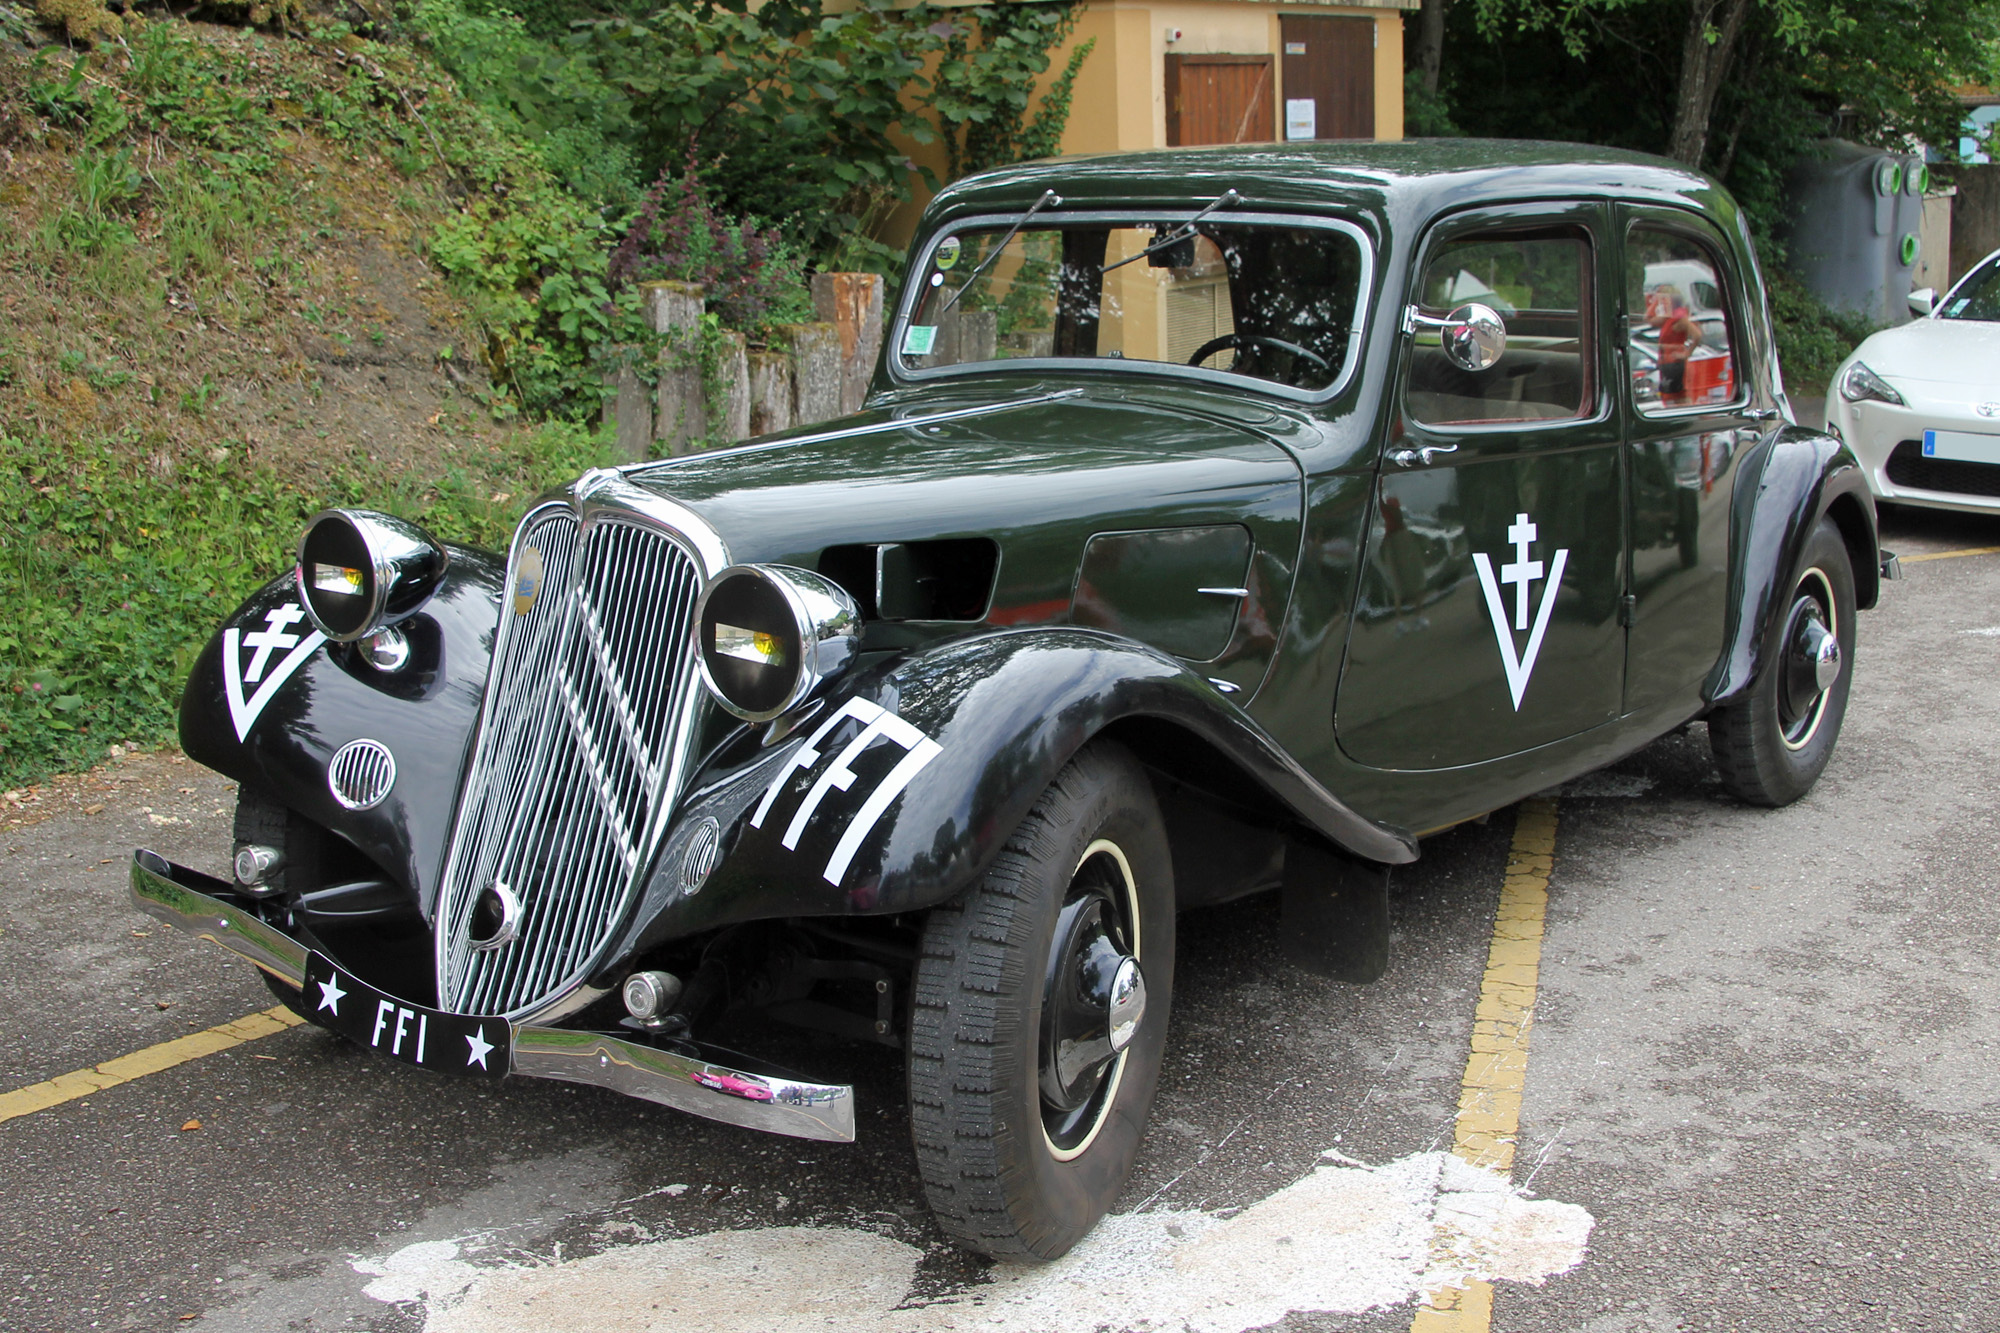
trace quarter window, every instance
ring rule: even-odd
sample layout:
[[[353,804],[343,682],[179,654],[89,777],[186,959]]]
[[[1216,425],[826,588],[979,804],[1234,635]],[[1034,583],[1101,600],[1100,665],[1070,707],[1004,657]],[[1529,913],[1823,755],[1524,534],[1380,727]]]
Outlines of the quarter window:
[[[1739,377],[1733,352],[1732,319],[1720,264],[1710,247],[1683,234],[1641,225],[1630,232],[1625,255],[1625,294],[1627,357],[1633,398],[1638,410],[1648,415],[1733,402],[1738,396]]]
[[[1482,371],[1467,371],[1446,358],[1437,330],[1418,327],[1405,402],[1409,418],[1424,425],[1462,426],[1581,418],[1594,398],[1591,373],[1589,310],[1590,249],[1583,233],[1565,230],[1512,236],[1479,235],[1449,242],[1432,253],[1419,284],[1420,312],[1438,318],[1467,303],[1487,304],[1501,316],[1507,328],[1507,348],[1496,364]]]

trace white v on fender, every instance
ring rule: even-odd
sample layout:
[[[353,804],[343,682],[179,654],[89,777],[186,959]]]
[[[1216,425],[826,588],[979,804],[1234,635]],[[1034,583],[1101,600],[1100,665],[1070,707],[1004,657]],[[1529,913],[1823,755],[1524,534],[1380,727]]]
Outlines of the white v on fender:
[[[1486,553],[1474,553],[1472,557],[1479,577],[1502,658],[1514,709],[1518,712],[1545,637],[1569,553],[1568,547],[1554,552],[1539,605],[1534,611],[1532,629],[1529,624],[1530,584],[1543,577],[1543,562],[1529,559],[1529,549],[1537,535],[1537,527],[1525,513],[1520,513],[1506,535],[1517,549],[1514,561],[1500,567],[1498,583]],[[1513,584],[1515,593],[1511,628],[1499,583]],[[1530,630],[1525,647],[1517,653],[1513,633],[1518,630]]]

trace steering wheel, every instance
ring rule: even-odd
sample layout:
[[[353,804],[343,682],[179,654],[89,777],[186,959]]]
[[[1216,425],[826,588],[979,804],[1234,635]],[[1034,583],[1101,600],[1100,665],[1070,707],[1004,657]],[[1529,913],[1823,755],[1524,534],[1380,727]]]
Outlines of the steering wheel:
[[[1311,364],[1324,373],[1330,373],[1332,368],[1327,360],[1303,346],[1273,337],[1231,332],[1213,338],[1196,349],[1187,362],[1191,366],[1198,366],[1209,357],[1222,350],[1254,345],[1275,347]]]

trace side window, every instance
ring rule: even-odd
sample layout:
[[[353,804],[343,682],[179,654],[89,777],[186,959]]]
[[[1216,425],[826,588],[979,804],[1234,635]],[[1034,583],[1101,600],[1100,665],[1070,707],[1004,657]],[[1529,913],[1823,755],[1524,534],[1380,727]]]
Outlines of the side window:
[[[1445,358],[1436,329],[1418,328],[1405,405],[1409,419],[1427,425],[1457,426],[1579,418],[1589,412],[1595,399],[1592,372],[1590,313],[1590,246],[1582,232],[1567,229],[1508,235],[1475,235],[1445,243],[1427,261],[1416,298],[1421,312],[1437,318],[1470,301],[1488,305],[1501,315],[1507,327],[1507,349],[1495,365],[1483,371],[1466,371]]]
[[[1633,396],[1637,409],[1649,415],[1732,402],[1737,398],[1739,380],[1732,348],[1733,313],[1729,308],[1722,268],[1711,247],[1684,234],[1642,224],[1630,231],[1625,250],[1625,300],[1627,349]]]

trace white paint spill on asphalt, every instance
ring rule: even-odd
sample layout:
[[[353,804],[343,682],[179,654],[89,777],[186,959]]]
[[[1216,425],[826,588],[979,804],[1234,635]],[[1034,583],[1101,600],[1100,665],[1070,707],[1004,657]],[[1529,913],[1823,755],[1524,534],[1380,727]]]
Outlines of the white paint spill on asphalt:
[[[1985,637],[2000,637],[2000,626],[1992,626],[1959,631],[1960,635],[1967,635]]]
[[[1231,1217],[1190,1210],[1108,1216],[1071,1254],[1051,1266],[996,1266],[987,1281],[919,1306],[905,1306],[922,1251],[860,1229],[805,1226],[722,1232],[615,1247],[588,1257],[485,1266],[466,1260],[453,1242],[424,1242],[354,1267],[373,1279],[366,1292],[383,1301],[423,1303],[426,1333],[664,1333],[698,1326],[715,1333],[767,1333],[771,1327],[809,1326],[824,1333],[1090,1333],[1097,1328],[1233,1333],[1275,1323],[1290,1311],[1354,1312],[1401,1303],[1471,1277],[1536,1283],[1581,1263],[1593,1220],[1581,1206],[1528,1198],[1505,1178],[1432,1151],[1373,1168],[1335,1154],[1312,1174]]]

